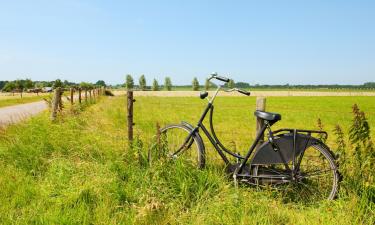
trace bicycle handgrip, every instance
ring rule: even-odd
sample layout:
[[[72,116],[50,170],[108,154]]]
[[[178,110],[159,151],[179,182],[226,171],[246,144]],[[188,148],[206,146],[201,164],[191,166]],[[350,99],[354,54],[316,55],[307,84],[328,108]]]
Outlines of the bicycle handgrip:
[[[250,92],[244,90],[238,89],[238,93],[239,92],[245,95],[250,96]]]
[[[214,78],[221,81],[225,82],[229,82],[230,79],[225,77],[217,76],[214,77]]]

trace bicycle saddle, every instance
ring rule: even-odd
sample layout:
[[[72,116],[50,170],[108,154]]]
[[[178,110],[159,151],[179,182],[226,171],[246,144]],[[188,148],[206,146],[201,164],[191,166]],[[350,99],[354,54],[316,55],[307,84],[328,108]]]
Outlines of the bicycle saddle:
[[[261,119],[266,120],[270,122],[272,124],[280,120],[281,120],[281,116],[280,114],[267,112],[256,110],[254,113],[255,116]]]

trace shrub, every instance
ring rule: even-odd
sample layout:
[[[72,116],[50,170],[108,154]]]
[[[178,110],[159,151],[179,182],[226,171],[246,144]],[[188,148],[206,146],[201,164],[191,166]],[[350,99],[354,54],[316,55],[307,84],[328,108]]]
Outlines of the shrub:
[[[141,75],[140,79],[139,80],[139,86],[142,91],[146,90],[146,80],[144,75]]]
[[[165,80],[164,87],[167,91],[171,91],[172,89],[172,85],[171,78],[170,77],[166,77]]]
[[[194,91],[198,91],[199,89],[199,83],[197,78],[195,76],[192,82],[192,87]]]
[[[134,81],[131,75],[129,74],[127,75],[126,76],[126,81],[125,86],[127,90],[130,90],[134,88]]]

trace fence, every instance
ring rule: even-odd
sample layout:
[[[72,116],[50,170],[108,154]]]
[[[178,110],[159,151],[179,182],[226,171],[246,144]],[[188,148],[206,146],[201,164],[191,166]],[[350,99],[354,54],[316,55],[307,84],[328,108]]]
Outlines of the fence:
[[[91,103],[102,95],[104,95],[105,91],[104,87],[100,87],[102,88],[87,89],[89,88],[70,88],[69,91],[69,98],[67,95],[67,98],[71,105],[72,107],[75,103],[75,99],[78,99],[78,105],[82,104],[82,90],[84,90],[84,97],[85,103]],[[51,119],[52,121],[56,120],[58,112],[63,110],[63,94],[65,90],[61,88],[56,88],[54,91],[53,96],[51,102]],[[77,93],[77,95],[74,94]]]

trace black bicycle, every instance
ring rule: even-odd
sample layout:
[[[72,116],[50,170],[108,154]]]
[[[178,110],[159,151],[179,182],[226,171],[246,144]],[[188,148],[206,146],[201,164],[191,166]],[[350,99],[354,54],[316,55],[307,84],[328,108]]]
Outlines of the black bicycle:
[[[338,190],[339,172],[333,155],[329,148],[317,137],[311,136],[315,134],[327,138],[328,134],[324,131],[292,129],[283,129],[272,131],[271,126],[282,119],[280,114],[261,111],[255,111],[254,115],[263,120],[264,124],[244,157],[239,154],[229,150],[220,142],[214,131],[213,123],[214,101],[222,87],[219,85],[211,98],[208,97],[208,92],[201,92],[200,99],[208,98],[208,103],[196,126],[183,122],[166,126],[160,130],[161,138],[166,149],[168,156],[173,159],[178,159],[202,169],[205,165],[205,146],[199,131],[202,130],[225,163],[228,173],[233,176],[235,182],[244,182],[248,184],[270,186],[279,189],[289,197],[295,200],[309,200],[334,199]],[[225,83],[229,82],[229,78],[221,77],[215,73],[210,76],[209,81],[215,79]],[[250,92],[236,88],[224,91],[231,92],[236,91],[250,97]],[[210,132],[204,125],[203,121],[209,113]],[[262,140],[266,129],[268,133],[267,142]],[[236,162],[232,163],[227,156],[234,157]]]

